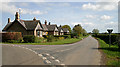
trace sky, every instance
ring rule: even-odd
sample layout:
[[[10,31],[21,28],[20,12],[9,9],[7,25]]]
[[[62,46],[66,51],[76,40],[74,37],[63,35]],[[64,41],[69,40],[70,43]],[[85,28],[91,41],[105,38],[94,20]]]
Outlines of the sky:
[[[40,20],[43,25],[44,23],[44,21],[47,20],[47,22],[51,22],[51,24],[63,25],[68,25],[72,27],[73,29],[74,25],[81,24],[81,25],[87,32],[91,32],[94,29],[98,29],[101,33],[103,32],[107,32],[107,28],[113,28],[113,32],[116,33],[118,32],[118,2],[2,2],[2,7],[0,7],[0,11],[2,15],[0,17],[1,18],[0,23],[2,23],[2,26],[0,28],[1,31],[8,22],[8,18],[12,18],[11,19],[12,22],[15,18],[15,12],[19,11],[19,9],[21,10],[20,13],[20,19],[25,20],[32,20],[35,16],[36,18],[36,19]],[[45,0],[41,0],[43,1]]]

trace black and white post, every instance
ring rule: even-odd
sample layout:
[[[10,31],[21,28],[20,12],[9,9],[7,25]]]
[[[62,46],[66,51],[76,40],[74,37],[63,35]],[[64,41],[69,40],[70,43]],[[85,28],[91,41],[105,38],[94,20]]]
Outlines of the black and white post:
[[[107,30],[109,34],[109,48],[111,44],[111,34],[113,30],[112,28],[108,28]]]

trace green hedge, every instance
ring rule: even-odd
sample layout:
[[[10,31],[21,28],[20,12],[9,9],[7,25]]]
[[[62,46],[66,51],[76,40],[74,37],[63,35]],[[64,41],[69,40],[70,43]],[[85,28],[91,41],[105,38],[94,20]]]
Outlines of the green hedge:
[[[24,42],[27,43],[34,43],[35,41],[35,36],[33,35],[25,35],[23,38]]]
[[[67,38],[71,38],[71,35],[55,35],[54,37],[60,38],[58,37],[64,37],[66,39]]]
[[[108,44],[109,44],[109,34],[99,34],[95,35],[92,36],[99,38],[103,40]],[[118,34],[111,34],[111,44],[115,44],[118,43]]]

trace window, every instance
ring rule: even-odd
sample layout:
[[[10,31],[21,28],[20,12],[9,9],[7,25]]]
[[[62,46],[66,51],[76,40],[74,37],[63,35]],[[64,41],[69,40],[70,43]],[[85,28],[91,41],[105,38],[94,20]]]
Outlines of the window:
[[[40,31],[37,31],[37,35],[39,38],[40,34]]]

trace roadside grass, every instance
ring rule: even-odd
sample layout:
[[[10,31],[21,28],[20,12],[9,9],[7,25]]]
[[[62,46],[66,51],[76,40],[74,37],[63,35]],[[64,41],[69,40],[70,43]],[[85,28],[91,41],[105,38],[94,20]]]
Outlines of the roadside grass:
[[[104,54],[105,53],[107,60],[106,65],[113,65],[120,66],[120,59],[117,58],[120,57],[120,53],[117,45],[111,45],[109,49],[109,44],[107,44],[102,40],[98,38],[97,38],[99,42],[100,46],[98,49],[103,50]]]
[[[67,44],[71,44],[79,41],[88,36],[82,36],[78,38],[63,39],[51,42],[39,43],[2,43],[5,44],[13,44],[26,45],[58,45]]]

